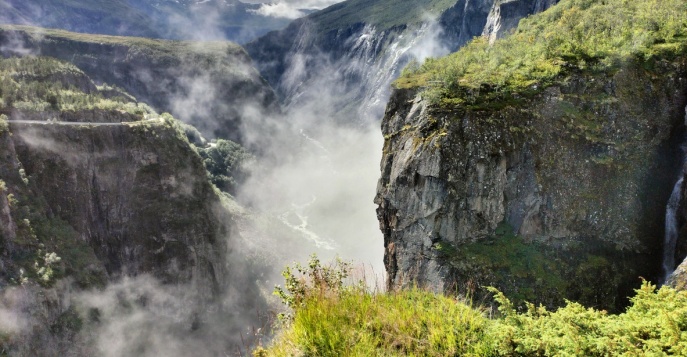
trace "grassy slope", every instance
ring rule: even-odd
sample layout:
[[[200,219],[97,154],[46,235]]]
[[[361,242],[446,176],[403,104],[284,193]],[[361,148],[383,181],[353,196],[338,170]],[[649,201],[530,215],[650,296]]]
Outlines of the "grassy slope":
[[[157,116],[153,110],[143,103],[135,103],[135,99],[120,89],[103,86],[97,88],[83,72],[71,64],[46,57],[25,57],[17,58],[0,59],[0,113],[19,111],[26,113],[34,113],[51,117],[58,117],[67,112],[85,111],[96,109],[131,114],[131,120],[139,120],[138,116],[147,115],[153,115]]]
[[[74,63],[96,82],[113,84],[123,88],[138,99],[154,107],[160,112],[169,112],[183,120],[199,127],[206,136],[240,140],[239,122],[242,118],[241,107],[248,101],[255,101],[270,111],[279,109],[272,91],[264,82],[257,71],[251,65],[250,58],[242,47],[227,41],[181,41],[102,35],[83,34],[64,31],[12,25],[0,25],[1,52],[5,55],[15,55],[13,49],[20,45],[16,54],[22,55],[21,48]],[[225,99],[208,101],[207,111],[190,112],[174,105],[173,101],[180,96],[190,96],[192,88],[191,82],[196,83],[205,83],[214,90],[209,93]],[[222,122],[218,124],[205,125],[209,119]]]
[[[444,58],[429,60],[424,64],[409,67],[395,85],[400,88],[419,87],[431,87],[429,93],[434,99],[450,105],[472,103],[476,101],[499,100],[515,93],[525,93],[539,91],[571,71],[613,71],[628,61],[639,61],[648,65],[653,61],[668,59],[687,53],[687,3],[680,0],[609,0],[605,1],[583,0],[564,0],[547,11],[522,20],[514,34],[491,45],[484,38],[478,38],[459,51]]]
[[[244,55],[245,53],[241,46],[231,42],[225,41],[209,41],[205,42],[189,41],[164,40],[136,37],[85,34],[53,29],[46,29],[29,26],[13,25],[0,25],[0,30],[16,30],[25,32],[35,38],[51,38],[61,39],[79,42],[85,44],[97,44],[120,45],[134,48],[151,56],[159,58],[166,57],[183,57],[190,54],[223,56],[228,55]]]
[[[374,25],[381,31],[395,26],[418,23],[424,20],[427,16],[436,15],[445,10],[455,3],[455,0],[404,0],[400,1],[386,0],[371,1],[367,0],[351,0],[336,4],[311,15],[308,18],[318,25],[320,31],[324,32],[335,29],[344,28],[352,24],[363,22]]]

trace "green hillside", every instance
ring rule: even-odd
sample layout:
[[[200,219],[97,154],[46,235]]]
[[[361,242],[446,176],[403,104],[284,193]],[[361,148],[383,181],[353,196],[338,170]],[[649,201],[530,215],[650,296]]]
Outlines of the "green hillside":
[[[128,121],[137,121],[144,116],[157,115],[152,109],[143,103],[136,103],[135,99],[119,88],[106,85],[96,86],[91,81],[81,70],[70,64],[46,57],[26,57],[18,58],[0,59],[0,113],[9,114],[20,112],[31,117],[31,113],[42,119],[51,119],[63,117],[76,117],[75,112],[94,110],[100,110],[117,113],[118,117],[129,117]]]
[[[240,132],[237,128],[243,115],[241,108],[248,103],[257,103],[260,107],[274,110],[278,109],[273,92],[251,65],[251,59],[242,47],[227,41],[215,41],[197,42],[86,34],[24,26],[0,25],[0,53],[4,56],[22,56],[27,52],[55,58],[72,63],[97,83],[108,83],[122,88],[139,100],[152,106],[157,112],[170,112],[176,117],[195,126],[210,138],[218,137],[240,141]],[[194,110],[178,104],[180,98],[200,98],[193,93],[195,83],[211,88],[201,97],[208,102],[203,105],[203,110]]]
[[[213,57],[228,56],[246,56],[241,46],[227,41],[207,41],[203,42],[163,40],[137,37],[85,34],[55,29],[47,29],[29,26],[13,25],[0,25],[0,31],[20,31],[32,37],[36,42],[43,41],[53,42],[66,41],[78,42],[79,46],[98,45],[119,45],[128,47],[157,61],[167,61],[188,56],[209,56]]]
[[[635,1],[613,0],[602,1],[588,0],[565,0],[547,11],[522,20],[514,34],[491,45],[485,38],[478,38],[459,51],[444,58],[428,60],[423,64],[409,67],[396,83],[398,88],[419,87],[430,87],[429,95],[447,105],[503,100],[515,93],[527,94],[540,91],[567,73],[582,71],[592,73],[613,71],[629,61],[639,61],[649,68],[660,61],[668,60],[687,51],[687,3],[680,0],[641,0]]]
[[[317,25],[320,31],[326,31],[339,28],[344,28],[356,23],[363,23],[375,25],[379,31],[396,26],[419,23],[432,15],[438,14],[455,4],[455,0],[403,0],[399,1],[387,0],[370,1],[366,0],[349,0],[331,6],[308,17],[312,21]]]

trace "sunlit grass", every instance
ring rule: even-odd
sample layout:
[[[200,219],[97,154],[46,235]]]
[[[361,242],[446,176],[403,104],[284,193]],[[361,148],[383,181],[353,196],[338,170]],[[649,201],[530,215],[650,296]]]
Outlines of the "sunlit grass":
[[[681,0],[563,0],[559,4],[544,12],[522,20],[514,33],[492,44],[484,37],[477,38],[458,52],[439,59],[430,59],[422,64],[411,64],[395,84],[398,88],[427,87],[426,95],[435,101],[447,105],[473,104],[490,100],[500,100],[516,95],[525,95],[542,90],[564,74],[579,71],[595,73],[602,72],[609,73],[632,61],[649,64],[684,54],[687,48],[687,3]]]
[[[683,355],[687,354],[687,292],[665,287],[658,289],[646,281],[631,300],[631,306],[623,313],[615,315],[571,302],[555,311],[529,304],[519,309],[501,293],[493,289],[498,312],[472,304],[469,300],[443,295],[417,288],[386,293],[371,292],[361,284],[347,286],[343,283],[349,270],[349,265],[322,266],[316,258],[306,267],[285,270],[286,290],[277,289],[292,309],[292,314],[282,320],[281,330],[275,340],[266,348],[259,348],[254,352],[254,356],[608,356]]]

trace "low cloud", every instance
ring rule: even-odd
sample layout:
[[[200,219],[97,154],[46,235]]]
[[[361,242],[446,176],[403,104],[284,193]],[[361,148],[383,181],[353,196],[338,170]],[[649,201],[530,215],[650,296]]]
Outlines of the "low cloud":
[[[280,1],[266,3],[261,1],[252,1],[255,3],[262,3],[261,7],[257,10],[253,12],[267,17],[272,17],[294,19],[305,16],[309,11],[322,9],[336,3],[341,2],[341,0],[308,0],[304,1],[296,0],[278,0]]]
[[[289,4],[282,2],[278,3],[272,4],[264,4],[258,9],[253,12],[263,16],[272,17],[292,19],[303,17],[305,14],[303,11],[293,7]]]
[[[99,356],[159,356],[218,355],[231,347],[226,345],[231,336],[225,336],[214,340],[203,335],[210,332],[203,328],[202,321],[206,312],[200,309],[192,288],[184,286],[163,286],[150,276],[141,276],[136,278],[126,278],[118,283],[109,285],[105,290],[82,293],[75,299],[82,315],[85,319],[87,339],[93,341]]]

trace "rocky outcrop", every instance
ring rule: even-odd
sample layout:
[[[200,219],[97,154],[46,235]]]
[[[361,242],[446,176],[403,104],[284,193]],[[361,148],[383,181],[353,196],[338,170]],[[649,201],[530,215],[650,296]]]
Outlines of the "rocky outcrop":
[[[0,29],[0,54],[5,57],[31,54],[53,57],[73,63],[97,83],[106,83],[120,87],[140,101],[150,105],[160,112],[168,112],[185,122],[197,127],[208,138],[224,138],[240,142],[242,138],[241,127],[243,120],[279,113],[279,106],[273,91],[252,66],[250,57],[240,46],[228,42],[196,43],[80,34],[20,26],[6,26]]]
[[[656,77],[631,64],[612,75],[591,77],[573,74],[534,97],[517,97],[511,102],[446,110],[430,104],[414,91],[396,90],[382,124],[385,141],[377,199],[379,222],[385,237],[385,259],[390,290],[413,283],[445,291],[468,290],[476,286],[494,285],[515,297],[556,306],[565,297],[608,309],[620,308],[640,277],[659,277],[665,206],[681,164],[680,142],[682,138],[686,83],[684,63],[662,63]]]
[[[683,261],[670,276],[666,282],[666,286],[667,285],[679,290],[687,290],[687,262]]]

